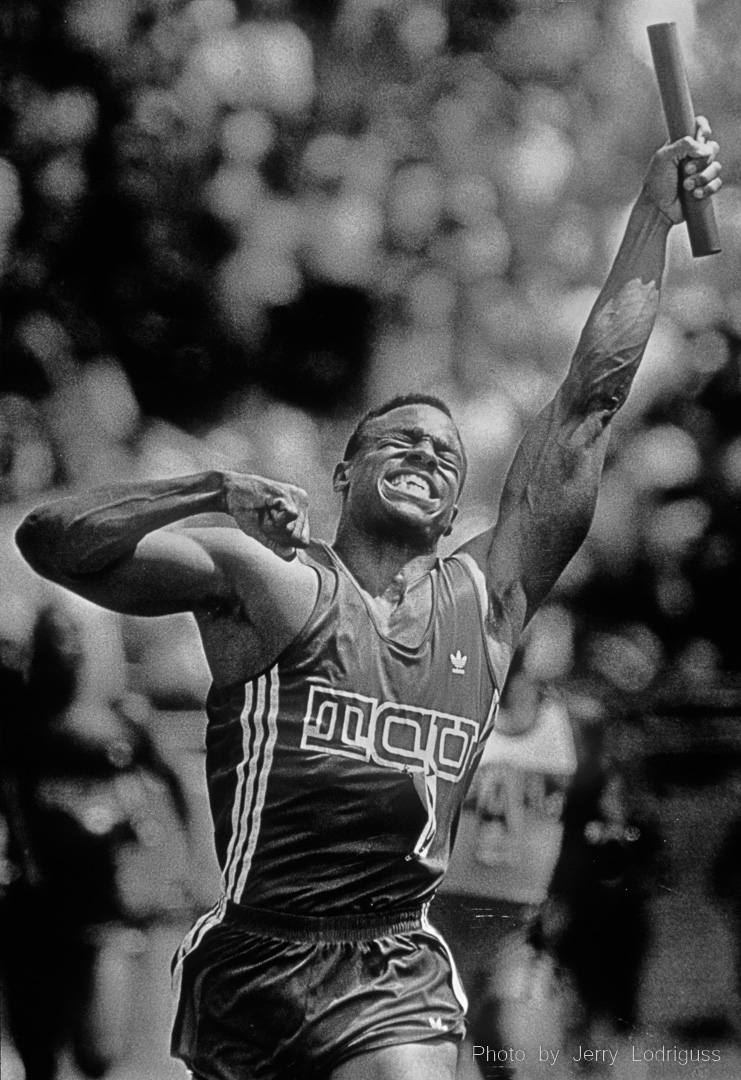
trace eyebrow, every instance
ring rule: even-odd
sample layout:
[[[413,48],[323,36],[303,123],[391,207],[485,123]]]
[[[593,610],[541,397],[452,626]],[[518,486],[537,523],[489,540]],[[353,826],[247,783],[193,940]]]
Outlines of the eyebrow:
[[[415,427],[394,427],[378,434],[376,437],[381,438],[390,435],[402,435],[407,437],[414,441],[418,441],[422,438],[427,437],[437,449],[455,453],[459,455],[463,461],[465,455],[461,445],[457,443],[453,443],[442,437],[435,436],[425,429],[416,425]]]

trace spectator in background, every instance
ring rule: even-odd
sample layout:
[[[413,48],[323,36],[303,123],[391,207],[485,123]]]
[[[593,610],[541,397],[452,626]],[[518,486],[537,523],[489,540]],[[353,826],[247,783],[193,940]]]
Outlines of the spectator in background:
[[[503,740],[495,733],[489,741],[463,811],[451,867],[433,908],[433,915],[449,941],[471,1000],[470,1039],[475,1046],[524,1049],[528,1061],[538,1060],[538,1047],[561,1048],[594,1045],[614,1034],[626,1034],[635,1028],[640,981],[648,943],[647,897],[656,877],[657,838],[650,822],[635,819],[626,796],[623,774],[610,748],[609,732],[601,722],[570,724],[561,696],[541,690],[519,672],[507,686],[504,707],[537,716],[534,727],[517,740]],[[487,1080],[529,1075],[525,1066],[489,1060],[482,1054],[474,1059]]]
[[[60,1053],[69,1047],[85,1076],[103,1076],[121,1050],[125,1035],[132,953],[118,927],[143,927],[148,916],[122,886],[119,861],[125,848],[139,843],[152,807],[148,779],[164,786],[182,829],[188,824],[188,810],[178,778],[158,750],[131,701],[94,697],[86,686],[85,659],[79,626],[60,604],[43,608],[36,618],[28,665],[21,665],[18,649],[5,648],[0,669],[3,706],[0,733],[0,809],[6,821],[8,878],[2,899],[2,980],[9,1030],[29,1080],[52,1080],[57,1074]]]
[[[640,982],[648,941],[649,926],[646,903],[655,874],[659,842],[651,823],[634,819],[625,792],[625,782],[618,762],[610,752],[609,733],[600,723],[580,727],[578,742],[579,764],[565,805],[563,843],[545,906],[535,928],[535,940],[557,965],[568,1006],[563,1015],[564,1031],[574,1045],[589,1045],[613,1034],[628,1034],[635,1028]]]
[[[558,694],[536,683],[519,665],[523,653],[517,653],[500,706],[511,718],[510,727],[527,733],[514,740],[493,732],[464,803],[449,870],[431,909],[431,917],[449,942],[470,1002],[469,1041],[464,1052],[476,1062],[485,1078],[504,1080],[514,1072],[507,1063],[489,1061],[480,1053],[474,1058],[472,1046],[536,1048],[539,1042],[557,1047],[561,1034],[556,996],[536,995],[526,1008],[527,1024],[519,1023],[523,997],[532,996],[533,971],[539,960],[530,937],[559,854],[563,830],[562,817],[567,788],[576,768],[576,751],[566,708]]]

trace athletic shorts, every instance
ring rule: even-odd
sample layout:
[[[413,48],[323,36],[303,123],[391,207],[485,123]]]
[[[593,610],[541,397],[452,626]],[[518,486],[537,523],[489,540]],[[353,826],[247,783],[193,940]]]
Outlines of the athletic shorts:
[[[439,1039],[458,1041],[464,1036],[466,1000],[448,949],[440,935],[427,922],[424,911],[395,913],[382,918],[355,917],[319,918],[286,916],[221,902],[195,924],[173,960],[173,988],[177,999],[171,1051],[201,1080],[308,1080],[324,1076],[348,1058],[392,1045]]]

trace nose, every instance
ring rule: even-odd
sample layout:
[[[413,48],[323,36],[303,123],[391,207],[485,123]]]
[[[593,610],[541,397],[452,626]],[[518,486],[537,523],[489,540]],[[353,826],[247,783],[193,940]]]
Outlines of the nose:
[[[409,462],[425,468],[433,469],[436,467],[438,459],[432,443],[428,438],[420,441],[410,448],[406,455]]]

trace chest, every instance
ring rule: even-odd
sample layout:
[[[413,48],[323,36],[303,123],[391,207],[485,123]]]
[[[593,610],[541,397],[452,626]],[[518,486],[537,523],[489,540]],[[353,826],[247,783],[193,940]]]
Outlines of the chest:
[[[487,662],[479,619],[446,618],[444,608],[435,610],[429,625],[415,648],[381,634],[371,611],[349,594],[346,603],[338,603],[296,657],[287,656],[280,666],[281,711],[301,750],[342,757],[414,773],[433,774],[455,781],[460,780],[493,714],[498,694]]]
[[[392,593],[387,596],[373,597],[366,593],[361,594],[370,619],[382,640],[386,640],[390,645],[412,650],[419,649],[428,635],[433,617],[435,599],[431,578],[428,577],[407,591],[402,598]],[[362,613],[358,610],[358,615],[362,618]]]

